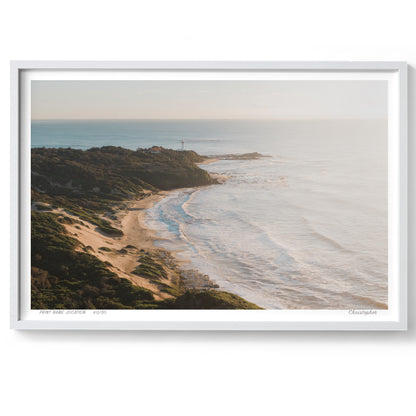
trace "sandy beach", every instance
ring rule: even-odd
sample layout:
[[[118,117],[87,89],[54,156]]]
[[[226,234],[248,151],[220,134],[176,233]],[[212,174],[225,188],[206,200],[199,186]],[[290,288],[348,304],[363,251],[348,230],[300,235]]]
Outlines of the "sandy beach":
[[[71,218],[75,222],[71,224],[63,224],[70,235],[78,240],[82,244],[76,249],[79,251],[84,250],[94,255],[108,265],[109,269],[121,277],[130,280],[133,284],[151,290],[157,300],[167,299],[173,296],[166,291],[166,286],[176,289],[180,287],[195,288],[199,289],[218,287],[208,277],[195,270],[185,270],[181,269],[185,262],[177,258],[175,253],[153,245],[158,238],[155,231],[149,228],[144,223],[145,211],[170,193],[170,191],[161,191],[155,194],[150,193],[142,198],[134,201],[126,201],[121,205],[124,207],[110,217],[106,216],[101,217],[110,222],[112,226],[123,231],[123,236],[117,237],[107,235],[100,231],[95,225],[80,221],[77,217],[62,209],[54,209],[53,213]],[[138,275],[132,272],[141,264],[139,258],[144,255],[148,256],[164,264],[167,278],[162,282],[153,281],[147,277]]]
[[[110,218],[102,216],[115,227],[122,230],[124,235],[120,237],[115,237],[104,234],[94,225],[84,222],[79,223],[79,218],[62,209],[55,209],[54,213],[63,215],[74,220],[74,224],[64,224],[68,233],[82,244],[77,250],[86,250],[104,262],[112,265],[108,268],[121,277],[128,279],[134,284],[151,290],[157,300],[171,297],[168,293],[162,292],[158,283],[132,273],[140,264],[139,259],[141,254],[148,254],[152,256],[161,256],[165,258],[170,254],[165,250],[155,247],[154,242],[156,238],[156,233],[144,225],[144,211],[168,194],[168,192],[160,192],[156,194],[150,194],[141,199],[133,201],[126,201],[123,209],[119,210]],[[174,270],[167,273],[168,278],[165,284],[170,285],[176,285],[178,277]]]

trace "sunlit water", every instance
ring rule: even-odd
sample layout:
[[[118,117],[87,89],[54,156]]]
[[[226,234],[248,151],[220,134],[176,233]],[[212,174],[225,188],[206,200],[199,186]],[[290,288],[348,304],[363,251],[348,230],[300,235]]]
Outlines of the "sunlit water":
[[[387,123],[383,121],[174,121],[36,122],[32,124],[32,146],[87,148],[106,145],[117,145],[133,149],[158,145],[170,148],[180,148],[180,139],[185,139],[185,146],[202,154],[241,153],[256,151],[272,157],[246,161],[219,161],[202,167],[210,172],[227,175],[229,179],[224,184],[175,191],[147,211],[147,224],[158,231],[160,246],[178,251],[178,255],[190,261],[189,266],[209,275],[223,289],[237,294],[266,308],[348,309],[353,308],[378,308],[387,306]]]

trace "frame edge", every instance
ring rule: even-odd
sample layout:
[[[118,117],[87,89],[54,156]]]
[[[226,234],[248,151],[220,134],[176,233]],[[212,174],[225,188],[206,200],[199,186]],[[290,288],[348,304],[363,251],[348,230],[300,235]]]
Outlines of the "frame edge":
[[[10,207],[10,270],[11,274],[10,287],[10,328],[18,328],[19,318],[19,289],[20,275],[19,270],[20,248],[20,205],[19,201],[20,181],[20,162],[19,117],[19,101],[20,88],[19,81],[20,67],[17,62],[13,61],[10,64],[10,95],[11,99],[10,116],[10,131],[11,135],[10,140]]]
[[[10,156],[11,160],[10,173],[10,206],[11,210],[10,233],[10,328],[21,330],[78,330],[169,330],[173,331],[190,330],[208,331],[213,330],[249,330],[254,331],[292,330],[305,331],[314,330],[359,331],[364,330],[377,331],[381,330],[404,331],[408,329],[408,299],[407,286],[408,272],[407,268],[408,248],[407,226],[408,222],[408,156],[407,152],[408,142],[407,126],[408,122],[407,79],[408,64],[404,61],[295,61],[288,62],[270,61],[254,61],[250,62],[236,61],[67,61],[43,61],[15,60],[10,62],[10,97],[11,102],[10,113]],[[258,328],[250,328],[252,323],[242,322],[206,322],[202,323],[182,322],[167,323],[163,322],[69,322],[20,321],[20,300],[20,200],[19,196],[20,186],[20,130],[19,126],[20,100],[20,71],[32,69],[152,69],[195,70],[199,69],[238,70],[302,70],[306,71],[322,70],[333,71],[340,70],[397,71],[399,75],[400,133],[400,159],[401,165],[400,188],[400,302],[399,321],[393,322],[352,323],[336,322],[314,322],[280,322],[255,324]]]

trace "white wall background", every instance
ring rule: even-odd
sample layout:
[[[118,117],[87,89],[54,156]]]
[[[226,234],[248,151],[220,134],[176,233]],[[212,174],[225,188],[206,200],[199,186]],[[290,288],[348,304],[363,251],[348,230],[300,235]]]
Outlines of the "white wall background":
[[[413,0],[327,0],[245,1],[210,0],[205,2],[193,0],[106,1],[6,0],[0,5],[0,82],[1,128],[0,176],[4,195],[0,208],[4,225],[1,245],[2,275],[0,291],[0,393],[0,412],[5,415],[122,415],[126,414],[173,415],[416,415],[416,404],[414,400],[416,365],[415,290],[414,276],[416,263],[413,254],[416,233],[415,212],[415,131],[416,27]],[[410,65],[410,99],[409,154],[410,178],[409,229],[410,233],[409,296],[410,330],[406,333],[235,333],[146,333],[18,332],[9,330],[8,220],[9,138],[9,63],[11,59],[90,60],[406,60]]]

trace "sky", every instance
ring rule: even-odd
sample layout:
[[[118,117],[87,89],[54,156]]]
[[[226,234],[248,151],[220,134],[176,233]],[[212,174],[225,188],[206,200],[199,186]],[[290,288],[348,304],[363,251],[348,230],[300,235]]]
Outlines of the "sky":
[[[387,118],[387,81],[210,81],[32,81],[32,119],[268,119],[355,118]]]

